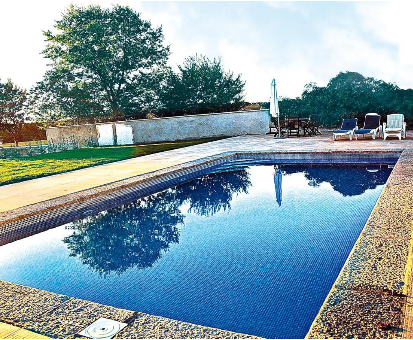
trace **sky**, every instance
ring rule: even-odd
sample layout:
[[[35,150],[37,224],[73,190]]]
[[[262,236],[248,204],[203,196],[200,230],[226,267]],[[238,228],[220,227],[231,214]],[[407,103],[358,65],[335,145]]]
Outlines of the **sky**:
[[[70,4],[86,6],[92,4],[109,7],[113,4],[126,5],[139,12],[156,27],[162,25],[166,44],[172,49],[169,64],[175,69],[186,57],[201,53],[211,58],[221,57],[224,68],[241,75],[246,84],[246,100],[252,102],[269,100],[271,79],[275,77],[279,96],[292,97],[300,96],[306,83],[315,82],[320,86],[325,86],[330,79],[342,71],[354,71],[366,76],[396,83],[400,88],[412,88],[413,74],[413,45],[412,41],[413,25],[413,1],[371,2],[236,2],[198,2],[194,1],[176,2],[141,2],[130,0],[61,0],[57,1],[41,0],[1,0],[0,5],[0,80],[10,78],[20,86],[29,89],[41,79],[47,68],[48,61],[41,54],[45,44],[42,31],[52,30],[55,20],[59,19]]]

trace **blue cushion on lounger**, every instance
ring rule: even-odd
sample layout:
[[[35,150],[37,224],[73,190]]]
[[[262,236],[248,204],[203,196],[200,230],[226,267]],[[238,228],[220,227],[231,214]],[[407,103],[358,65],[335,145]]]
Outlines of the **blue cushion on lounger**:
[[[334,130],[333,133],[349,133],[349,130]]]
[[[344,118],[342,123],[341,130],[352,130],[356,127],[357,123],[357,118]]]
[[[358,134],[370,134],[372,131],[372,129],[358,129],[360,130],[356,130],[355,133]]]
[[[380,125],[380,121],[381,117],[379,115],[373,114],[367,114],[365,117],[364,129],[375,129],[379,127]]]

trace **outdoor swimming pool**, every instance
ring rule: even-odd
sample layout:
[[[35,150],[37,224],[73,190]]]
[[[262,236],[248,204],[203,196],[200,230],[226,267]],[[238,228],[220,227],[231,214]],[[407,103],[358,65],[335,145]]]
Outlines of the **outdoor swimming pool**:
[[[0,279],[113,306],[159,315],[187,322],[271,338],[303,338],[332,286],[382,190],[391,170],[384,166],[325,166],[271,165],[267,164],[218,169],[213,173],[103,212],[0,247]]]

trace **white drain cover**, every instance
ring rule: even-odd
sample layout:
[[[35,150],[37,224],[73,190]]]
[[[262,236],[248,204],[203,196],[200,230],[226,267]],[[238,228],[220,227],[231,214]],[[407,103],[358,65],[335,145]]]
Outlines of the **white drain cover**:
[[[93,323],[78,334],[86,337],[94,339],[110,339],[114,336],[125,327],[127,326],[127,324],[112,320],[104,318],[100,318]]]

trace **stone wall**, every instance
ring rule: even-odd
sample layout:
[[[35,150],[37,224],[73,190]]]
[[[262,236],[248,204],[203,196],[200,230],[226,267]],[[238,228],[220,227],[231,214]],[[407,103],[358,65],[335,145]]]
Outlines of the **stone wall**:
[[[101,136],[98,131],[111,131],[102,127],[97,128],[96,125],[90,125],[59,127],[50,128],[46,129],[47,139],[56,143],[68,142],[72,139],[83,145],[85,141],[92,142],[99,144],[99,141],[105,140],[104,145],[110,145],[106,140],[112,138],[114,144],[117,139],[116,132],[122,132],[122,136],[119,136],[119,143],[123,145],[130,141],[135,144],[182,140],[189,140],[210,137],[233,136],[248,134],[264,134],[269,131],[270,117],[268,110],[255,110],[253,111],[242,111],[194,115],[147,119],[133,120],[123,122],[107,123],[103,125],[113,125],[113,136]]]
[[[46,129],[46,135],[48,143],[59,144],[69,144],[92,145],[98,145],[98,134],[97,129],[95,124],[86,124],[84,125],[79,125],[56,127],[51,127]]]

